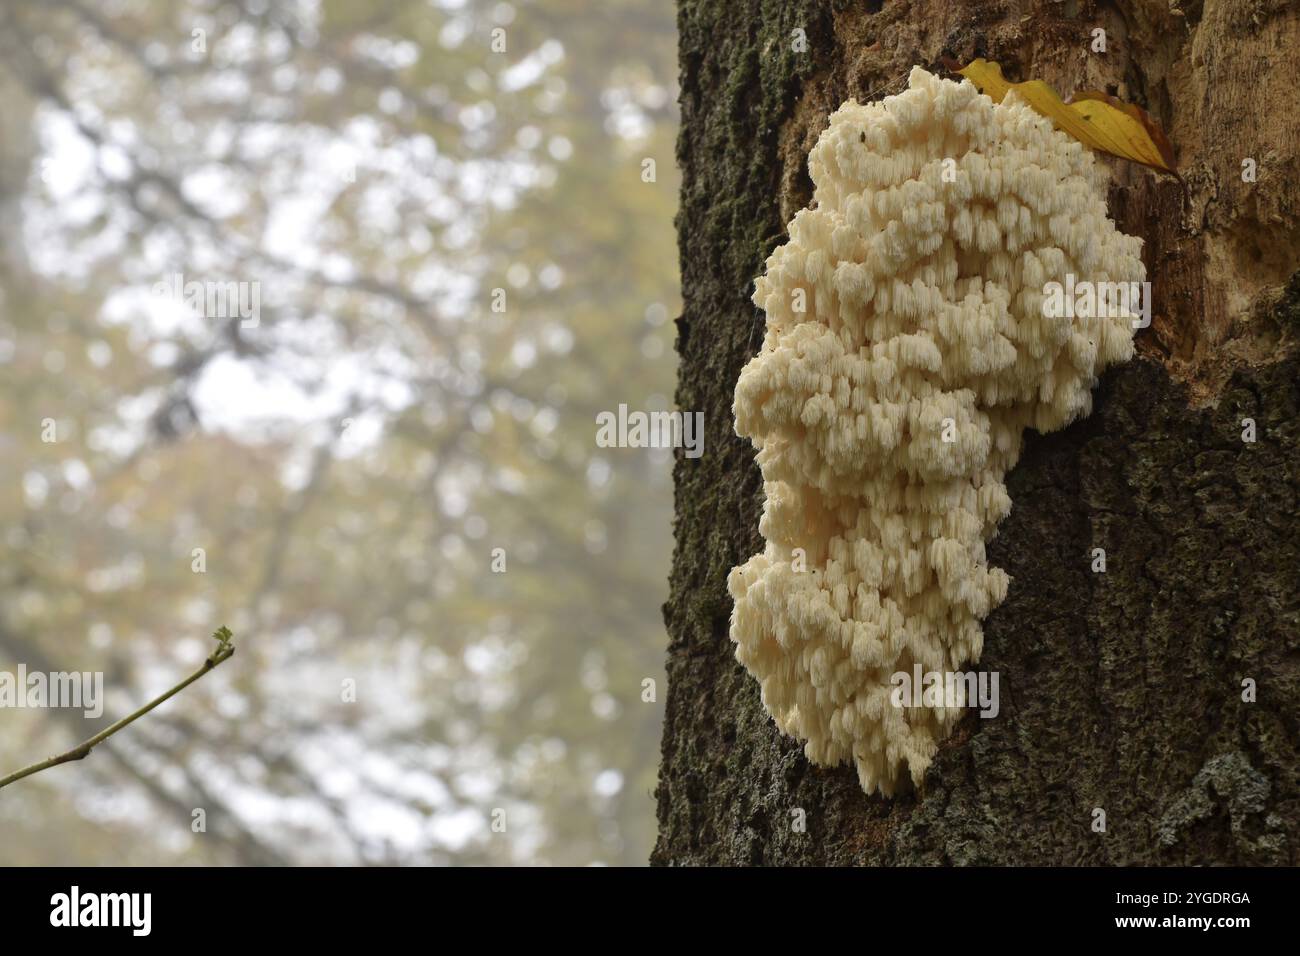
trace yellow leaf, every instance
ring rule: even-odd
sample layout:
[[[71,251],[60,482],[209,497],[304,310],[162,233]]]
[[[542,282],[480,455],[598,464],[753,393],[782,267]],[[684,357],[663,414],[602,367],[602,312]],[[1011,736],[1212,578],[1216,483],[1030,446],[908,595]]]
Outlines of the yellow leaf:
[[[1093,91],[1076,93],[1067,104],[1042,80],[1031,80],[1013,84],[1004,79],[999,64],[978,58],[956,72],[970,80],[996,103],[1000,103],[1008,91],[1012,90],[1038,113],[1051,120],[1056,127],[1089,147],[1163,171],[1176,175],[1173,149],[1164,133],[1151,117],[1137,106],[1124,103],[1104,93]]]

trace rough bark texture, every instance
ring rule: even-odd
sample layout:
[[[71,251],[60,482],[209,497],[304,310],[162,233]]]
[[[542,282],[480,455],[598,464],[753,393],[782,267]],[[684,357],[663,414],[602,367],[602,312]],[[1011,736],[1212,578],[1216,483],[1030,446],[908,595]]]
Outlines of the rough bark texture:
[[[676,464],[676,550],[665,616],[671,641],[655,864],[1295,864],[1300,861],[1300,422],[1300,275],[1300,118],[1284,65],[1300,54],[1300,11],[1286,2],[1178,2],[866,3],[680,0],[683,201],[679,225],[685,304],[679,323],[679,407],[706,413],[706,455]],[[851,768],[814,768],[763,711],[756,682],[733,660],[726,573],[763,546],[757,528],[764,495],[752,447],[732,432],[731,389],[761,337],[763,317],[747,297],[791,214],[811,199],[805,156],[840,101],[896,91],[912,63],[935,69],[945,53],[964,62],[979,54],[1000,62],[1011,79],[1042,77],[1063,93],[1101,88],[1148,108],[1170,133],[1191,194],[1186,207],[1178,183],[1130,165],[1116,164],[1110,206],[1122,229],[1143,236],[1156,312],[1153,327],[1139,335],[1139,358],[1102,379],[1093,416],[1049,437],[1029,434],[1023,459],[1007,480],[1014,507],[988,552],[1013,578],[1008,600],[986,620],[982,668],[1000,672],[1002,712],[993,720],[967,716],[930,768],[921,791],[891,800],[863,795]],[[1089,52],[1092,29],[1107,29],[1107,54]],[[1258,182],[1241,181],[1242,158],[1256,160]],[[1242,418],[1255,419],[1258,441],[1242,441]],[[1092,572],[1092,549],[1105,548],[1107,571]],[[806,31],[808,53],[791,49],[795,29]],[[1256,703],[1241,699],[1246,677],[1258,686]],[[1095,807],[1106,811],[1106,832],[1093,832]],[[792,826],[796,809],[806,812],[806,833]]]

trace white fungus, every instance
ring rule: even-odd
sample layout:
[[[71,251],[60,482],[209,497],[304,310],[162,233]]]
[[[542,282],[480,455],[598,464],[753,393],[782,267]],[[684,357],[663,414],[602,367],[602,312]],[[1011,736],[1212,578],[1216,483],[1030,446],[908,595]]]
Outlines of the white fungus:
[[[763,347],[741,373],[734,396],[735,431],[755,442],[767,497],[760,526],[767,547],[730,572],[727,585],[735,602],[730,631],[738,659],[760,682],[764,704],[782,731],[804,741],[807,758],[823,766],[855,761],[863,791],[893,794],[906,766],[916,784],[962,711],[960,707],[894,707],[890,676],[914,671],[952,673],[980,659],[982,619],[1007,596],[1009,575],[987,564],[985,546],[1011,505],[1003,479],[1019,456],[1024,428],[1052,431],[1091,411],[1091,390],[1104,367],[1132,357],[1132,315],[1123,307],[1100,317],[1045,316],[1045,282],[1142,282],[1141,240],[1120,233],[1106,215],[1106,172],[1082,146],[1010,94],[997,106],[967,81],[955,84],[914,67],[907,91],[876,104],[846,103],[834,113],[808,160],[815,201],[789,223],[789,241],[770,256],[752,299],[767,315]]]

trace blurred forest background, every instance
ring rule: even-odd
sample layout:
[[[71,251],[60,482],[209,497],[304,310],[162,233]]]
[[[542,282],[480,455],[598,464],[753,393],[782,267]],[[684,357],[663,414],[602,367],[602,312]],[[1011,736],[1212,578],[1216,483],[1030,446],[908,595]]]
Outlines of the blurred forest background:
[[[662,616],[671,534],[670,452],[595,447],[597,411],[671,408],[678,287],[674,237],[675,33],[671,3],[640,0],[0,0],[0,671],[104,671],[107,709],[97,722],[72,709],[0,709],[0,775],[71,746],[189,674],[210,650],[217,625],[235,630],[235,658],[77,763],[55,768],[0,790],[0,864],[644,864],[654,837],[653,798],[664,693]],[[151,291],[176,272],[187,280],[259,282],[260,324],[203,317]],[[504,549],[506,573],[492,572],[493,548]],[[505,810],[506,832],[492,831],[493,810]],[[206,811],[206,832],[193,832],[194,809]]]

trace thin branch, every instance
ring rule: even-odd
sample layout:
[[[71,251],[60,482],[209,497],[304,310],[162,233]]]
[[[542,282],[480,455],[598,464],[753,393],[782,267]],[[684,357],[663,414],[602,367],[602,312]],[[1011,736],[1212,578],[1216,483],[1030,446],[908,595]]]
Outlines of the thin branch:
[[[65,763],[84,759],[99,744],[154,709],[209,672],[233,655],[235,649],[230,640],[232,635],[228,628],[222,627],[213,634],[219,642],[217,649],[206,659],[201,667],[192,674],[142,707],[96,734],[70,750],[22,769],[0,779],[0,788],[46,769]]]

